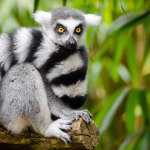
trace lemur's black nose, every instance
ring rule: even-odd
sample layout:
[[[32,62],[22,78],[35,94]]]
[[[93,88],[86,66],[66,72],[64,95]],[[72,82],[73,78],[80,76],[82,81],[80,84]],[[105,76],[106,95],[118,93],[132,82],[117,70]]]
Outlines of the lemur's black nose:
[[[65,47],[69,49],[73,49],[77,47],[77,43],[73,36],[68,37],[70,38],[65,42]]]
[[[77,45],[75,40],[73,36],[70,36],[69,41],[69,45],[74,48],[75,46],[76,48],[76,44]]]

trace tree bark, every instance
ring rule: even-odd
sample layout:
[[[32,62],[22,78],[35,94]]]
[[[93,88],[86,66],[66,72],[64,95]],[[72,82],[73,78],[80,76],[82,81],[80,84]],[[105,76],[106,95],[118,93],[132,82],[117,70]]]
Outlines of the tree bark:
[[[66,144],[60,139],[58,138],[46,138],[41,135],[38,134],[31,131],[21,133],[20,135],[15,135],[10,133],[5,129],[1,126],[0,127],[0,150],[58,150],[56,149],[63,150],[91,150],[98,146],[100,137],[100,133],[97,126],[93,120],[90,124],[86,124],[81,118],[77,121],[72,123],[72,130],[70,131],[64,131],[66,132],[70,135],[72,136],[72,142],[70,142]]]

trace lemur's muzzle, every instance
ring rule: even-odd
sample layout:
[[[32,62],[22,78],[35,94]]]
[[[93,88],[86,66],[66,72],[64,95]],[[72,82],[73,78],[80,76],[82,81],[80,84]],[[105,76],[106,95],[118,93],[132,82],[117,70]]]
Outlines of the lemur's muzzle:
[[[65,47],[69,49],[73,49],[77,47],[77,43],[73,36],[68,37],[70,38],[65,42]]]

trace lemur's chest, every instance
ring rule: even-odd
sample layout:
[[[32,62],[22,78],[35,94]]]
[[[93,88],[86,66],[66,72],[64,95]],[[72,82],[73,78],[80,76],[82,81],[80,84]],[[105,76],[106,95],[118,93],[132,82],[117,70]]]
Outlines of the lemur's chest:
[[[57,62],[54,63],[56,64],[53,64],[50,70],[46,73],[46,77],[50,83],[50,85],[54,94],[62,100],[73,108],[78,108],[83,104],[86,99],[87,87],[87,81],[86,77],[87,71],[87,65],[85,61],[82,56],[82,53],[80,53],[84,50],[82,50],[71,54],[66,57],[63,55],[61,56],[65,58],[66,59],[61,59],[60,57],[58,62],[58,57],[56,57]],[[78,103],[79,104],[75,107],[74,104],[74,103]]]
[[[48,80],[51,81],[59,77],[64,76],[69,76],[69,75],[73,77],[75,72],[76,72],[81,69],[84,65],[84,62],[81,57],[79,53],[76,53],[63,60],[55,64],[55,66],[48,72],[47,77]]]

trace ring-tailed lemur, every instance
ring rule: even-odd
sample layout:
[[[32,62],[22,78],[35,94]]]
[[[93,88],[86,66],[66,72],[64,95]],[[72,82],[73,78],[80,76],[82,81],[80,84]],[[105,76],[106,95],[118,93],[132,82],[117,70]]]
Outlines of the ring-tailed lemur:
[[[36,28],[20,28],[9,34],[2,34],[0,37],[0,80],[2,80],[0,86],[0,121],[6,128],[14,133],[19,133],[28,126],[32,126],[35,131],[47,137],[58,137],[65,141],[70,140],[70,136],[59,129],[71,129],[70,123],[74,120],[78,120],[80,116],[89,124],[91,120],[91,116],[88,110],[76,110],[82,106],[86,99],[87,87],[88,52],[85,43],[86,29],[90,26],[98,25],[101,19],[100,16],[89,14],[84,14],[78,10],[64,7],[62,8],[55,9],[50,12],[38,11],[32,15],[35,21],[42,25],[42,27]],[[50,117],[51,115],[60,118],[54,121]]]

